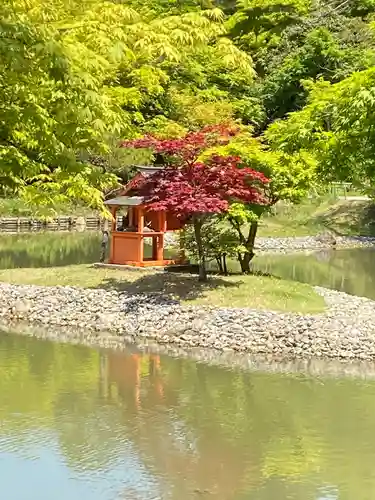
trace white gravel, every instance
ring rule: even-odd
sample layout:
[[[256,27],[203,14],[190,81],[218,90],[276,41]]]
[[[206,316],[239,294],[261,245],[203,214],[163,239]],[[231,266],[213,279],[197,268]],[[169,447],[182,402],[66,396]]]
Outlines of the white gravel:
[[[215,308],[184,306],[156,294],[140,295],[130,295],[114,291],[83,289],[71,287],[47,287],[0,284],[0,320],[5,324],[24,322],[30,325],[40,325],[58,332],[64,337],[74,335],[89,342],[91,338],[94,344],[100,340],[102,346],[112,345],[114,339],[133,342],[154,341],[158,344],[183,348],[204,348],[230,352],[234,351],[253,354],[270,355],[286,358],[310,358],[375,359],[375,302],[365,298],[356,297],[323,288],[316,288],[327,302],[327,312],[317,315],[285,314],[273,311],[227,308]]]

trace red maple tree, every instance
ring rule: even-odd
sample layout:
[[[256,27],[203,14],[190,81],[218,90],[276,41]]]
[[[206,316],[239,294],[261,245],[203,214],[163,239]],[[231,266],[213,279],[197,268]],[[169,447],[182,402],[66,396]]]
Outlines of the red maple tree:
[[[231,125],[222,124],[207,126],[198,131],[189,132],[183,138],[161,139],[151,135],[146,135],[142,138],[122,142],[120,146],[125,148],[150,149],[155,153],[163,156],[166,164],[172,164],[177,165],[183,163],[191,164],[195,162],[203,151],[216,145],[222,145],[226,144],[235,136],[240,132],[239,127]]]
[[[230,203],[236,201],[255,204],[266,204],[265,187],[269,181],[263,174],[248,168],[241,168],[241,161],[240,157],[214,155],[204,163],[196,160],[203,150],[216,144],[224,144],[238,131],[221,126],[219,127],[207,127],[198,132],[191,132],[183,138],[168,140],[162,140],[149,136],[137,140],[123,142],[122,147],[143,148],[149,148],[165,157],[165,168],[148,177],[140,179],[134,187],[139,195],[143,197],[150,210],[165,211],[172,213],[185,222],[193,222],[199,257],[200,280],[206,280],[205,254],[202,241],[201,231],[204,220],[212,214],[227,212]]]

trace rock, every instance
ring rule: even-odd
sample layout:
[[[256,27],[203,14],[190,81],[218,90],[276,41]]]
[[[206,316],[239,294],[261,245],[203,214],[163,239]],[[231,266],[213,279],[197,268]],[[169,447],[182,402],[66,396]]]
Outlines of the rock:
[[[316,240],[322,243],[325,243],[329,245],[336,244],[336,239],[333,235],[333,234],[328,231],[327,231],[320,234],[315,237]]]
[[[19,315],[23,315],[29,312],[31,308],[31,304],[29,300],[25,300],[19,299],[20,300],[16,300],[12,308],[12,310],[15,314]]]
[[[375,302],[368,299],[318,287],[316,291],[323,296],[327,304],[327,312],[317,315],[288,314],[262,310],[184,306],[176,301],[157,293],[141,294],[131,294],[113,291],[81,289],[73,287],[48,287],[15,285],[0,283],[0,315],[2,323],[7,322],[25,321],[30,325],[46,326],[46,335],[86,343],[109,342],[116,344],[128,342],[143,343],[150,339],[158,344],[164,344],[166,349],[171,347],[216,349],[228,355],[233,351],[300,359],[318,358],[355,359],[375,359]]]
[[[375,238],[369,237],[333,236],[329,231],[316,236],[299,237],[271,238],[257,238],[256,241],[255,248],[263,252],[284,253],[288,253],[292,251],[308,251],[330,249],[333,247],[345,248],[364,247],[373,247],[375,244]]]

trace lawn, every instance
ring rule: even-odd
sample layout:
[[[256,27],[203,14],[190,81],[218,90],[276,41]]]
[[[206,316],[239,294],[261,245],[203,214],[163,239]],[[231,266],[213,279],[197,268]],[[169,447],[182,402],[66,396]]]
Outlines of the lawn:
[[[338,235],[352,235],[375,236],[375,209],[373,204],[369,202],[363,201],[336,200],[327,198],[308,199],[298,205],[291,205],[279,204],[272,214],[262,218],[259,227],[258,236],[262,237],[313,236],[328,230]]]
[[[63,235],[47,234],[38,236],[2,236],[0,259],[1,267],[9,268],[0,270],[0,281],[16,283],[47,285],[70,285],[93,288],[98,287],[139,293],[157,292],[169,297],[174,297],[186,303],[228,307],[247,307],[304,313],[312,313],[324,310],[324,301],[309,285],[273,277],[259,276],[232,276],[228,277],[212,276],[207,284],[200,284],[195,276],[184,274],[164,274],[141,271],[124,271],[92,268],[89,263],[95,261],[100,251],[99,235],[84,234],[79,237],[75,234]],[[357,202],[325,198],[313,198],[294,206],[279,204],[274,213],[262,219],[257,236],[275,237],[316,235],[328,229],[336,234],[349,235],[375,235],[375,206],[367,202]],[[81,262],[81,265],[68,265],[72,262]]]
[[[309,285],[268,276],[211,276],[207,283],[199,283],[196,277],[188,274],[158,273],[147,271],[132,271],[116,270],[105,268],[95,268],[90,265],[74,265],[63,267],[10,269],[0,270],[0,281],[18,284],[31,284],[53,286],[57,285],[66,286],[76,286],[90,288],[101,288],[127,291],[131,293],[144,293],[157,292],[167,297],[172,297],[186,303],[201,305],[224,307],[246,307],[275,310],[287,312],[310,313],[322,312],[325,307],[324,301]]]
[[[43,214],[43,210],[40,210],[40,213],[36,214],[34,210],[24,200],[17,198],[0,198],[0,217],[36,217]],[[76,204],[68,204],[64,203],[62,204],[55,204],[54,207],[55,213],[61,216],[95,216],[99,214],[86,206]],[[48,212],[43,215],[51,215]]]

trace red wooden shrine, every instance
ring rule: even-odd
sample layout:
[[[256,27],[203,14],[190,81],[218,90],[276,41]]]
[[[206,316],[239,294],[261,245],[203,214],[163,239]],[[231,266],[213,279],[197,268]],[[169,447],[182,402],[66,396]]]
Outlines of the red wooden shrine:
[[[110,251],[109,264],[128,265],[139,267],[156,266],[162,266],[181,263],[181,259],[169,260],[164,257],[164,236],[167,231],[174,231],[182,228],[180,221],[173,215],[163,211],[149,211],[147,207],[143,202],[143,198],[139,196],[133,186],[140,178],[157,172],[158,168],[154,167],[139,167],[137,175],[117,194],[116,198],[108,200],[105,203],[109,208],[113,217],[110,238]],[[152,242],[152,255],[146,258],[144,254],[144,243],[146,239]],[[119,209],[125,209],[126,213],[119,222],[117,215]]]

